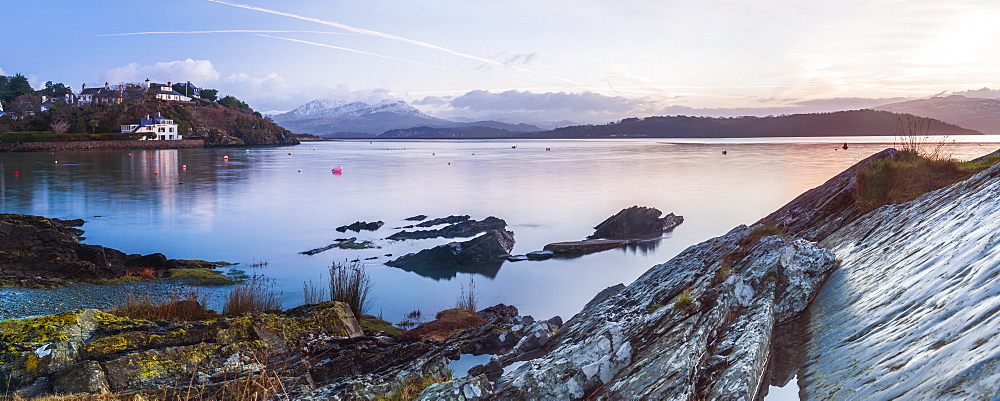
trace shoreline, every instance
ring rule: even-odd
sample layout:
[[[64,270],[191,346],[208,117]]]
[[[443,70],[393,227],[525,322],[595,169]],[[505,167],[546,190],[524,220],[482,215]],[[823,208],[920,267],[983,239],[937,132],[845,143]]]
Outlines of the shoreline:
[[[203,139],[193,140],[172,140],[168,141],[150,140],[146,141],[132,140],[86,141],[42,142],[7,143],[0,144],[0,152],[34,152],[57,151],[100,150],[122,150],[145,149],[171,149],[200,148],[207,147]]]

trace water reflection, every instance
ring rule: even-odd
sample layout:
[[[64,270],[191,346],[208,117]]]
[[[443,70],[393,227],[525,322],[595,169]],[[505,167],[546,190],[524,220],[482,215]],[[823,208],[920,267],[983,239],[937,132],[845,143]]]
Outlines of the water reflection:
[[[486,277],[492,279],[496,277],[502,266],[506,262],[502,261],[470,265],[438,264],[425,265],[418,267],[396,266],[399,269],[412,272],[424,277],[436,280],[449,280],[455,278],[460,273],[474,274]]]

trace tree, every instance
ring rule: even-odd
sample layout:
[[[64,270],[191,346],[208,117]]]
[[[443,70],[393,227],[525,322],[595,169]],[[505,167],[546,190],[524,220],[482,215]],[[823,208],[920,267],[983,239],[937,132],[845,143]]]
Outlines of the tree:
[[[77,118],[74,130],[75,133],[87,133],[87,126],[85,120],[82,116],[81,116]]]
[[[232,96],[227,95],[218,101],[218,104],[224,107],[231,108],[243,111],[244,110],[249,111],[250,107],[244,102]]]
[[[10,104],[17,98],[22,95],[35,93],[26,77],[21,74],[17,74],[9,78],[4,93],[0,97],[3,100]]]
[[[93,130],[92,134],[93,133],[97,134],[96,133],[96,130],[99,125],[100,125],[100,121],[96,120],[97,119],[93,119],[89,121],[88,124]]]
[[[206,99],[214,102],[215,101],[217,100],[218,90],[212,89],[202,89],[201,91],[201,95],[203,99]]]
[[[38,91],[38,94],[43,95],[50,97],[60,97],[72,93],[72,89],[68,87],[62,83],[54,83],[51,81],[47,81],[45,84],[45,88]]]

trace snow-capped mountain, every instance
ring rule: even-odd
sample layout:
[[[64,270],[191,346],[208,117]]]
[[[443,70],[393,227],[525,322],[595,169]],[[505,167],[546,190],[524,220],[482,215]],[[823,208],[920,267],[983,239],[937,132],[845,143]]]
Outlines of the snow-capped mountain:
[[[959,95],[954,95],[943,97],[935,97],[889,104],[875,107],[875,109],[916,115],[923,117],[935,118],[945,122],[957,125],[965,128],[974,129],[985,134],[1000,134],[1000,100],[980,98],[972,98]],[[931,127],[932,132],[935,127]]]
[[[347,102],[336,99],[317,99],[290,111],[272,116],[273,121],[297,134],[311,134],[329,138],[372,138],[388,131],[420,127],[444,128],[449,127],[467,127],[498,131],[525,132],[541,131],[540,128],[523,124],[516,125],[489,121],[481,121],[473,123],[461,123],[432,117],[422,112],[403,101],[385,100],[373,105],[362,102]]]

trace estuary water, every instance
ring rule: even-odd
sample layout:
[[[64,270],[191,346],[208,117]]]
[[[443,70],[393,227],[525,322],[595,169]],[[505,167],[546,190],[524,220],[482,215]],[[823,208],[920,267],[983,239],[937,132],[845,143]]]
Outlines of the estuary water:
[[[374,285],[370,312],[397,323],[410,311],[421,310],[425,317],[452,306],[473,281],[482,306],[506,302],[539,319],[559,315],[567,320],[599,291],[617,283],[629,283],[655,264],[666,261],[690,245],[724,233],[739,224],[750,224],[867,156],[892,145],[892,138],[852,138],[815,139],[663,140],[364,141],[330,141],[275,148],[105,151],[0,154],[0,209],[5,213],[23,213],[66,219],[84,219],[85,243],[112,247],[128,253],[162,253],[171,258],[233,262],[248,274],[266,275],[288,308],[303,303],[303,282],[324,283],[330,263],[362,259]],[[506,262],[499,269],[475,273],[440,271],[429,277],[382,264],[392,258],[451,241],[444,239],[393,241],[383,239],[409,223],[405,218],[422,214],[431,218],[465,214],[479,220],[492,215],[506,220],[516,237],[515,255],[537,250],[551,242],[585,239],[603,219],[631,205],[649,206],[685,217],[685,223],[647,246],[617,249],[570,259]],[[965,160],[997,150],[1000,137],[950,138],[945,153]],[[308,257],[300,252],[328,245],[338,238],[353,237],[373,241],[381,248],[358,250],[334,249]],[[339,233],[334,228],[358,221],[385,221],[377,232]],[[23,301],[20,290],[0,289],[0,308]],[[343,166],[342,174],[331,173],[334,166]]]

